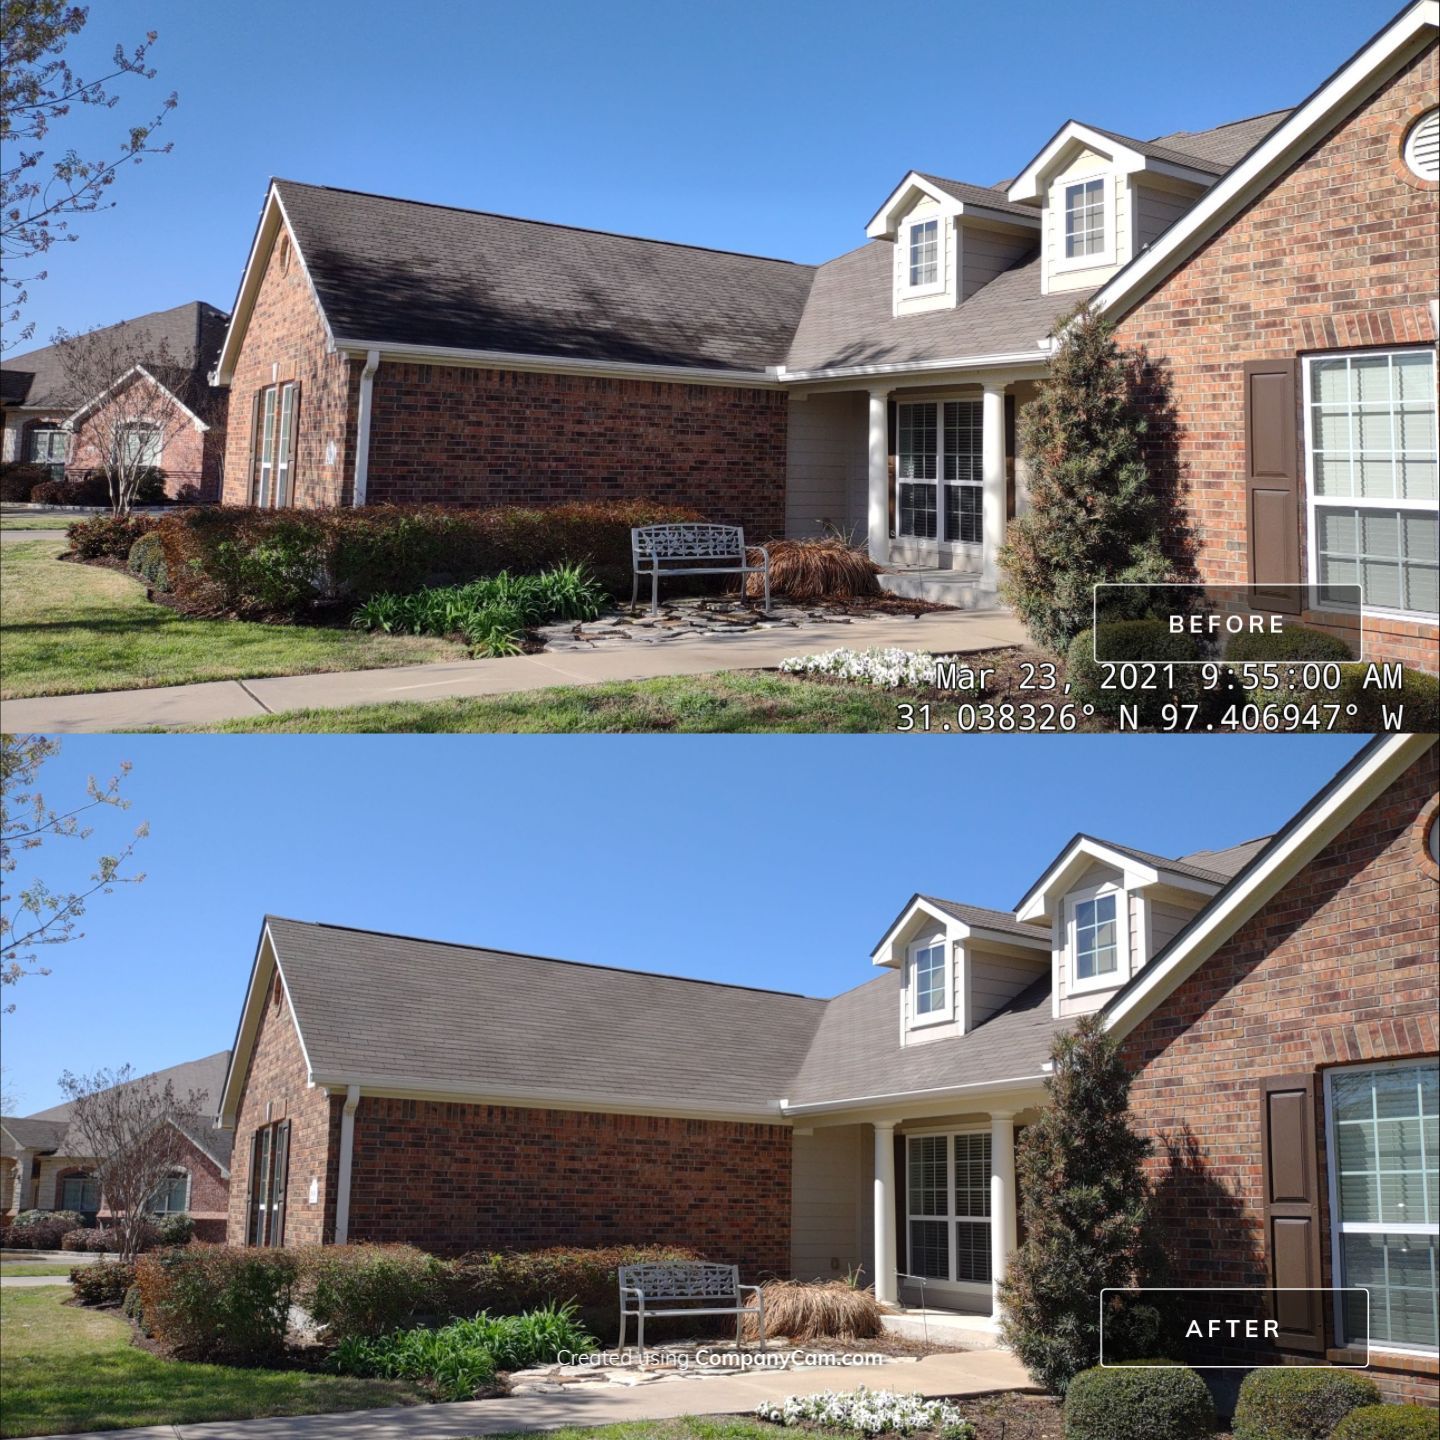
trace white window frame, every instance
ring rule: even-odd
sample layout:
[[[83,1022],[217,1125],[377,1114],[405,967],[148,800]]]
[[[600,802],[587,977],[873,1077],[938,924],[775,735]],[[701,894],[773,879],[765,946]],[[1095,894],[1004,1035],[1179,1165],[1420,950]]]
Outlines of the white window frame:
[[[170,1174],[164,1184],[168,1185],[177,1180],[184,1180],[184,1203],[177,1209],[149,1209],[149,1213],[159,1215],[185,1214],[189,1212],[192,1192],[192,1174],[186,1169],[178,1168]],[[159,1191],[157,1186],[157,1196]]]
[[[957,393],[912,400],[897,398],[895,475],[893,495],[896,533],[895,537],[898,542],[935,547],[973,555],[978,566],[983,551],[984,535],[983,494],[983,419],[982,424],[982,478],[978,480],[946,480],[947,441],[945,419],[945,405],[956,403],[978,404],[982,401],[975,394]],[[900,437],[899,409],[905,406],[930,406],[935,410],[935,479],[929,480],[902,476],[900,472]],[[933,537],[908,534],[900,529],[900,488],[901,484],[931,485],[935,492],[937,534]],[[945,486],[966,487],[981,492],[980,537],[977,541],[947,537]]]
[[[164,447],[164,438],[161,427],[157,423],[144,420],[126,422],[121,426],[120,443],[122,447],[122,463],[128,466],[133,464],[148,469],[158,469],[162,467]],[[133,455],[127,453],[132,443],[139,440],[139,452]],[[154,459],[146,459],[144,451],[153,445]]]
[[[1320,549],[1317,511],[1324,508],[1394,510],[1431,514],[1435,512],[1437,501],[1425,499],[1366,499],[1359,497],[1317,497],[1312,471],[1314,415],[1312,368],[1314,363],[1343,358],[1349,361],[1374,357],[1413,353],[1428,349],[1436,361],[1436,375],[1440,377],[1440,359],[1434,347],[1390,346],[1377,349],[1311,352],[1302,356],[1303,455],[1302,459],[1306,514],[1307,578],[1318,603]],[[1416,623],[1436,623],[1424,612],[1366,605],[1361,606],[1364,614]],[[1436,407],[1436,450],[1440,458],[1440,407]],[[1352,608],[1329,602],[1324,609],[1339,613]],[[1393,393],[1390,400],[1393,414]]]
[[[21,462],[45,468],[51,473],[52,480],[64,480],[71,447],[71,433],[60,422],[35,424],[28,427],[22,432],[23,437]],[[47,437],[47,458],[42,459],[34,456],[35,441],[40,434]],[[63,453],[58,459],[53,456],[53,442],[56,435],[64,438]]]
[[[1434,1062],[1434,1057],[1412,1057],[1407,1059],[1335,1067],[1324,1071],[1323,1084],[1327,1162],[1328,1215],[1330,1235],[1332,1285],[1338,1290],[1333,1298],[1334,1330],[1337,1341],[1343,1345],[1345,1338],[1343,1297],[1338,1293],[1344,1282],[1342,1234],[1347,1233],[1409,1234],[1424,1235],[1440,1234],[1440,1223],[1419,1225],[1400,1222],[1351,1222],[1343,1224],[1339,1216],[1339,1189],[1338,1144],[1333,1102],[1333,1080],[1335,1076],[1415,1067]],[[1370,1353],[1436,1357],[1437,1348],[1391,1344],[1377,1344],[1372,1341],[1369,1346]]]
[[[902,293],[907,296],[922,296],[941,293],[946,289],[946,250],[947,244],[946,227],[947,217],[939,212],[922,213],[908,217],[904,223],[904,239],[901,257],[902,271]],[[935,260],[936,276],[935,281],[912,284],[910,279],[914,229],[929,224],[935,225],[936,260]]]
[[[1433,145],[1437,127],[1440,123],[1440,107],[1433,107],[1416,118],[1406,133],[1402,150],[1403,160],[1412,175],[1419,179],[1434,182],[1438,175],[1422,170],[1419,152],[1422,135],[1426,138],[1428,148]]]
[[[1128,982],[1130,974],[1130,937],[1129,896],[1125,888],[1109,880],[1089,887],[1069,892],[1065,898],[1065,941],[1070,994],[1113,990]],[[1114,896],[1116,913],[1116,970],[1084,979],[1078,974],[1078,929],[1076,911],[1080,903],[1105,896]]]
[[[955,959],[951,942],[946,932],[929,932],[928,938],[913,940],[906,949],[907,1007],[908,1029],[919,1029],[952,1021],[955,1017]],[[943,991],[944,1003],[940,1009],[922,1014],[917,1009],[917,964],[919,955],[937,947],[941,949],[943,960]]]
[[[955,1160],[955,1140],[957,1136],[981,1135],[993,1146],[993,1134],[987,1125],[919,1129],[905,1132],[905,1273],[914,1275],[911,1259],[912,1240],[911,1221],[946,1223],[947,1229],[948,1277],[914,1277],[928,1285],[945,1285],[974,1296],[991,1296],[993,1292],[993,1215],[961,1215],[956,1211]],[[924,1215],[912,1211],[913,1188],[910,1184],[909,1169],[910,1147],[913,1140],[943,1138],[946,1142],[946,1212],[942,1215]],[[956,1227],[958,1223],[985,1225],[989,1233],[986,1251],[992,1267],[992,1278],[982,1281],[956,1278],[957,1262]],[[992,1149],[986,1187],[986,1204],[993,1205],[994,1191],[989,1181],[994,1169],[994,1157]]]
[[[1113,172],[1102,171],[1081,175],[1072,175],[1056,181],[1055,193],[1058,197],[1055,221],[1055,257],[1052,263],[1052,271],[1079,271],[1115,265],[1116,241],[1115,178]],[[1066,254],[1067,236],[1068,192],[1075,187],[1087,185],[1098,180],[1102,183],[1102,216],[1104,245],[1100,252],[1071,257]]]

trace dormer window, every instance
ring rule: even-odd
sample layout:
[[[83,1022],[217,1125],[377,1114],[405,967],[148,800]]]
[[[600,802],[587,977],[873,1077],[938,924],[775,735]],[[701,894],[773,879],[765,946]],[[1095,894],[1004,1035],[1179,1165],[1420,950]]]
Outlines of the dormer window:
[[[910,1025],[921,1026],[952,1020],[954,1014],[954,993],[948,955],[948,945],[945,935],[932,935],[909,946]]]
[[[1095,177],[1067,185],[1064,190],[1065,218],[1064,258],[1069,263],[1093,257],[1097,264],[1107,261],[1109,251],[1106,220],[1106,200],[1107,182],[1105,177]]]
[[[1114,989],[1129,977],[1127,909],[1126,893],[1111,882],[1073,893],[1066,900],[1067,924],[1066,943],[1071,959],[1074,991]]]
[[[939,266],[939,220],[933,218],[911,223],[908,228],[909,261],[908,266],[908,288],[914,290],[938,288],[940,283]]]

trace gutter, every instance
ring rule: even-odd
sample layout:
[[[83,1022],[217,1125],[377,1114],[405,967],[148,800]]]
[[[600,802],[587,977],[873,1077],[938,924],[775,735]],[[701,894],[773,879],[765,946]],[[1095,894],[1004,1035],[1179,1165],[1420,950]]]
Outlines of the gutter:
[[[353,1160],[354,1120],[360,1097],[360,1086],[351,1084],[348,1088],[342,1110],[339,1148],[334,1243],[340,1245],[347,1243]]]
[[[373,410],[373,382],[380,358],[379,350],[373,348],[368,351],[362,371],[357,420],[357,438],[352,503],[356,507],[361,507],[366,503],[371,426]]]
[[[790,371],[783,366],[777,368],[777,377],[781,384],[839,379],[854,377],[902,375],[960,370],[981,370],[1007,366],[1044,364],[1050,352],[1049,337],[1036,343],[1036,348],[1027,351],[926,361]]]
[[[1001,1092],[1031,1089],[1043,1084],[1046,1078],[1043,1073],[994,1081],[984,1081],[925,1089],[883,1093],[840,1100],[794,1104],[787,1100],[781,1102],[782,1113],[787,1116],[816,1115],[851,1110],[964,1096],[974,1092]]]

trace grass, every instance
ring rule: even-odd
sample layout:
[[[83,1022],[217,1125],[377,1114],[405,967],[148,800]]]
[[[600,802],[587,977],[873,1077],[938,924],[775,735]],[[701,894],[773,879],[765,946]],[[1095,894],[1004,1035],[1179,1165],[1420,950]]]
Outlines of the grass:
[[[113,1312],[82,1309],[62,1303],[66,1293],[55,1289],[0,1291],[0,1436],[16,1437],[106,1429],[344,1411],[411,1403],[420,1398],[412,1388],[400,1382],[356,1379],[304,1372],[248,1369],[165,1360],[132,1344],[129,1323]]]
[[[12,531],[37,530],[63,530],[76,519],[85,517],[72,514],[58,514],[51,516],[32,514],[0,514],[0,530]]]
[[[68,1276],[74,1266],[70,1264],[53,1262],[48,1263],[0,1262],[0,1277],[13,1276]]]
[[[140,583],[118,571],[58,560],[53,542],[9,544],[0,551],[0,583],[4,600],[0,629],[3,669],[0,673],[0,698],[69,694],[182,684],[191,682],[364,669],[465,657],[464,648],[440,639],[363,633],[355,631],[187,618],[148,600]]]
[[[425,702],[399,702],[342,709],[312,709],[228,722],[209,728],[230,733],[274,732],[303,733],[862,733],[894,731],[897,721],[896,697],[875,690],[802,681],[763,672],[732,672],[701,676],[673,677],[581,687],[564,687],[486,697]]]

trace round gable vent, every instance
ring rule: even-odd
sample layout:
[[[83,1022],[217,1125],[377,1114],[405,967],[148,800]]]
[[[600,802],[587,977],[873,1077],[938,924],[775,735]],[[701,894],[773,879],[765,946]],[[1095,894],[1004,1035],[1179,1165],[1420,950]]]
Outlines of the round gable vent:
[[[1403,153],[1406,165],[1418,178],[1430,181],[1440,180],[1440,109],[1432,109],[1423,115],[1412,125],[1405,138]]]

